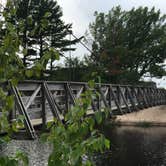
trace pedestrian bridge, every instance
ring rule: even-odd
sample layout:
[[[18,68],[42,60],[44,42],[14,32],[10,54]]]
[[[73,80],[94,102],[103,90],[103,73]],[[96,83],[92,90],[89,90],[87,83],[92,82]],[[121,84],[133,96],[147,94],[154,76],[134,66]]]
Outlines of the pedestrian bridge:
[[[138,111],[142,109],[151,107],[159,105],[166,105],[166,90],[157,88],[152,86],[135,86],[127,85],[105,84],[96,84],[93,89],[88,86],[88,83],[78,82],[39,81],[25,81],[19,83],[16,87],[8,83],[1,84],[8,94],[13,94],[15,98],[15,105],[14,109],[10,112],[9,119],[10,122],[14,121],[17,117],[20,114],[24,116],[24,125],[29,136],[33,139],[38,138],[35,130],[35,126],[39,125],[44,127],[47,123],[55,118],[62,122],[65,114],[67,112],[76,104],[76,99],[81,98],[82,94],[87,90],[91,90],[93,94],[99,94],[92,97],[91,105],[86,114],[91,115],[95,112],[101,110],[103,111],[106,107],[109,110],[110,116],[115,115],[121,115]]]

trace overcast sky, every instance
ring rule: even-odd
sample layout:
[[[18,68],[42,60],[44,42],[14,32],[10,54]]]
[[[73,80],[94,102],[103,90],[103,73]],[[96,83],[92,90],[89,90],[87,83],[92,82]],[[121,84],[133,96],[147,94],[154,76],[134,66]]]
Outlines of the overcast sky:
[[[113,7],[120,5],[122,8],[123,9],[128,10],[134,7],[145,6],[149,6],[147,7],[152,8],[153,6],[157,9],[160,9],[162,13],[166,13],[166,1],[164,0],[58,0],[59,5],[62,7],[64,16],[64,20],[68,23],[73,23],[73,28],[74,32],[78,35],[82,35],[88,27],[89,23],[93,21],[94,18],[93,15],[95,11],[103,12],[107,12]]]
[[[159,10],[164,14],[166,14],[166,0],[57,0],[59,5],[62,7],[63,13],[63,18],[66,23],[72,23],[73,25],[73,30],[74,34],[78,37],[84,35],[86,30],[87,30],[90,22],[93,22],[94,18],[94,16],[93,16],[95,11],[101,12],[105,12],[105,13],[112,9],[114,7],[120,5],[123,10],[129,10],[134,7],[136,8],[142,6],[147,6],[150,8],[155,7],[157,11],[158,10]],[[86,50],[81,50],[84,52],[86,52]]]
[[[162,14],[166,14],[166,0],[57,0],[59,5],[62,7],[63,13],[63,18],[66,23],[72,23],[73,25],[73,30],[74,34],[78,37],[84,35],[85,32],[88,28],[89,23],[93,21],[94,19],[93,15],[95,11],[102,12],[107,12],[113,7],[120,5],[122,9],[127,10],[129,10],[134,7],[146,6],[150,8],[154,7],[158,10],[159,8]],[[88,53],[86,49],[81,46],[82,45],[76,44],[77,51],[71,55],[76,56],[83,57],[84,54]],[[166,88],[166,82],[163,77],[163,79],[158,80],[154,80],[157,81],[158,86],[161,86]],[[0,2],[4,2],[6,0],[0,0]]]
[[[62,7],[63,13],[63,18],[66,23],[72,23],[73,25],[73,30],[74,34],[78,37],[84,35],[85,32],[88,28],[89,23],[93,21],[94,20],[94,16],[93,15],[95,11],[102,12],[107,12],[113,7],[120,5],[122,9],[127,10],[129,10],[134,7],[146,6],[150,8],[154,6],[157,11],[159,8],[162,14],[166,14],[166,0],[58,0],[58,4]],[[86,49],[79,45],[77,45],[77,50],[73,55],[81,57],[86,53],[88,53]],[[155,79],[155,82],[156,80],[158,86],[165,87],[166,89],[166,82],[164,78],[159,80]]]

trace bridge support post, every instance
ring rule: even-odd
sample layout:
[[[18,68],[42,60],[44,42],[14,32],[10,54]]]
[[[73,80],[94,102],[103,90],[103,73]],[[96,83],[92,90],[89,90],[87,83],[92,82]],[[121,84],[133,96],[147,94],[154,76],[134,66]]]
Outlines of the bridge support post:
[[[18,90],[17,87],[16,87],[11,84],[10,84],[13,95],[14,94],[16,101],[17,107],[18,105],[18,109],[20,113],[20,114],[24,116],[24,124],[27,130],[27,131],[31,137],[32,139],[36,139],[37,137],[36,133],[34,129],[29,116],[27,112],[23,102],[20,95]]]
[[[132,95],[130,90],[128,86],[126,87],[129,97],[130,101],[132,106],[135,111],[138,111],[138,108],[135,103],[133,97],[133,95]]]
[[[118,111],[122,114],[123,114],[123,112],[120,105],[119,104],[116,96],[111,85],[110,86],[110,91],[113,98],[117,107]]]
[[[129,113],[130,111],[131,113],[131,111],[130,107],[129,107],[126,99],[122,91],[121,92],[121,87],[119,86],[118,87],[120,96],[121,94],[122,99],[124,102]]]
[[[47,121],[46,114],[46,97],[44,91],[44,82],[42,82],[41,91],[42,100],[41,98],[42,102],[42,127],[45,131]]]

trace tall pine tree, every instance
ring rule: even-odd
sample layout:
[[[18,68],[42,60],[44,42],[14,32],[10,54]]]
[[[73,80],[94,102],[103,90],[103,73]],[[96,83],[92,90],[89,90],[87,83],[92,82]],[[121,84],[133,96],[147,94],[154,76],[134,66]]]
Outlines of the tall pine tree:
[[[69,41],[66,36],[72,33],[71,27],[72,29],[72,24],[65,24],[62,20],[62,11],[60,7],[55,0],[20,0],[16,2],[15,1],[16,11],[11,20],[17,26],[17,23],[20,22],[22,26],[17,27],[18,33],[23,43],[24,55],[22,59],[25,67],[30,67],[39,60],[43,60],[43,71],[51,71],[50,74],[52,73],[54,66],[54,62],[57,58],[57,53],[58,51],[62,56],[65,51],[74,50],[76,49],[67,47],[78,42],[82,38],[73,40]]]

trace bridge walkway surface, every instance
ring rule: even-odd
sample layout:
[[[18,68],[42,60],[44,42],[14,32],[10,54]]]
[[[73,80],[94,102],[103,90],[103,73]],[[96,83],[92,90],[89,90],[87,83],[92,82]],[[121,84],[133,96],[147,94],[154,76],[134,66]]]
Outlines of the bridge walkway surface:
[[[11,122],[17,119],[20,114],[24,116],[24,125],[27,133],[32,139],[36,139],[38,136],[36,133],[35,126],[40,126],[44,127],[47,123],[51,121],[55,118],[63,123],[64,115],[75,105],[78,98],[81,98],[83,93],[88,89],[92,91],[93,95],[91,105],[88,109],[87,114],[93,115],[97,111],[104,111],[105,109],[109,110],[110,118],[114,115],[122,115],[135,112],[147,108],[160,105],[166,105],[166,89],[159,89],[155,87],[141,86],[122,85],[110,84],[96,84],[94,88],[89,88],[88,83],[78,82],[73,82],[51,81],[23,81],[25,82],[20,82],[17,86],[13,86],[10,82],[6,83],[1,83],[1,87],[6,91],[6,94],[13,94],[15,99],[15,105],[14,109],[10,112],[9,117],[9,121]],[[0,114],[1,117],[1,111]]]

